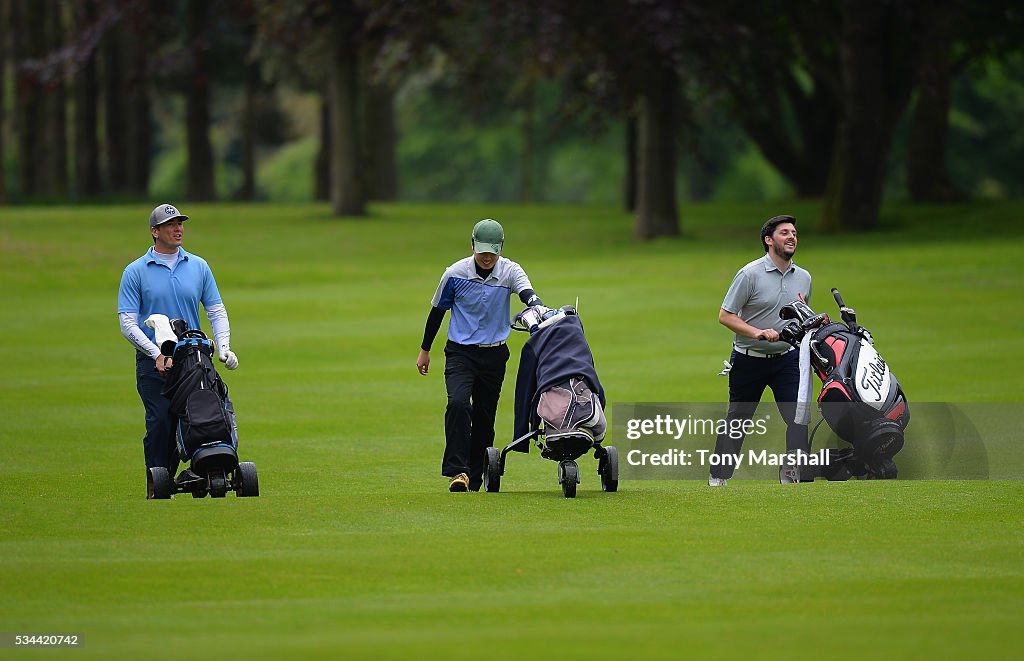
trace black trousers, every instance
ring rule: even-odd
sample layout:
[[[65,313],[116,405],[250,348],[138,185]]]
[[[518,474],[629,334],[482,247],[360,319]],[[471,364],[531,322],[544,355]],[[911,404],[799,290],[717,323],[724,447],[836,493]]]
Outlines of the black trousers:
[[[448,342],[445,347],[446,364],[444,373],[448,400],[445,416],[446,444],[442,462],[442,475],[450,477],[466,472],[470,478],[470,489],[479,490],[486,461],[486,448],[493,446],[495,418],[502,384],[510,354],[507,345],[492,347],[479,347]]]
[[[779,411],[787,425],[786,440],[787,451],[792,452],[798,450],[809,451],[807,425],[797,425],[794,421],[799,385],[799,352],[794,350],[780,356],[765,358],[753,357],[733,351],[731,355],[732,368],[729,374],[729,407],[727,417],[731,425],[731,420],[747,420],[752,418],[766,386],[771,389]],[[715,454],[736,454],[740,452],[745,435],[741,433],[735,434],[736,438],[730,437],[727,432],[717,436]],[[729,479],[735,468],[731,465],[711,466],[710,473],[712,477]]]

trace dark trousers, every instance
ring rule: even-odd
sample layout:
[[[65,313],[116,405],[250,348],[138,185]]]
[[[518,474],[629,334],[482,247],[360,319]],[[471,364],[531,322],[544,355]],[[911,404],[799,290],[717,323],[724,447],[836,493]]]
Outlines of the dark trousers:
[[[509,354],[508,346],[482,347],[462,345],[449,341],[445,347],[446,363],[444,373],[448,400],[445,416],[446,444],[442,462],[442,475],[450,477],[466,472],[470,478],[470,489],[479,490],[486,461],[486,448],[493,445],[495,417]]]
[[[783,355],[769,358],[752,357],[733,351],[731,355],[732,368],[729,373],[729,407],[727,417],[731,429],[731,420],[747,420],[752,418],[766,386],[771,389],[780,413],[787,425],[786,446],[788,453],[798,450],[809,451],[807,425],[794,424],[794,420],[799,384],[799,351],[793,350]],[[724,432],[717,437],[715,454],[739,454],[744,438],[742,433],[735,434],[735,438]],[[711,466],[710,473],[712,477],[729,479],[734,471],[734,466],[730,465]]]
[[[146,465],[147,469],[155,467],[166,467],[173,478],[179,464],[179,457],[175,438],[177,419],[169,413],[169,401],[161,392],[167,380],[156,369],[154,359],[137,351],[136,363],[137,389],[145,409],[146,434],[143,441]]]

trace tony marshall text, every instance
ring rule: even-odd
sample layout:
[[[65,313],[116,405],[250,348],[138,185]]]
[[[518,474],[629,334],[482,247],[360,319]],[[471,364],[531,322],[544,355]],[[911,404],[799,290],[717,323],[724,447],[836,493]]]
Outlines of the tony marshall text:
[[[691,452],[675,449],[659,453],[649,453],[638,450],[631,450],[627,455],[628,464],[635,466],[707,466],[730,465],[738,469],[745,464],[752,466],[756,465],[771,466],[824,466],[828,464],[829,454],[827,447],[816,452],[807,454],[770,453],[766,450],[748,450],[746,454],[716,454],[711,450],[702,449]]]

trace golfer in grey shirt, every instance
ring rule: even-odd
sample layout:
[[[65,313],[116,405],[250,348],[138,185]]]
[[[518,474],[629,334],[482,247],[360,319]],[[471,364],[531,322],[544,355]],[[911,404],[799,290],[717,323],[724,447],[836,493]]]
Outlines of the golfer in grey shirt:
[[[719,322],[734,332],[729,385],[728,429],[735,430],[731,420],[747,420],[753,417],[765,388],[769,386],[787,426],[786,445],[788,453],[809,451],[807,426],[794,423],[799,377],[798,353],[787,343],[780,341],[779,333],[784,323],[779,314],[781,307],[798,298],[811,299],[811,278],[810,273],[791,262],[797,246],[796,218],[786,215],[770,218],[761,229],[761,242],[766,254],[742,267],[735,276],[719,311]],[[718,435],[715,451],[717,455],[739,455],[744,436],[736,432]],[[724,486],[734,470],[734,463],[723,462],[710,468],[709,486]],[[799,482],[799,471],[794,467],[785,467],[780,472],[780,482]]]

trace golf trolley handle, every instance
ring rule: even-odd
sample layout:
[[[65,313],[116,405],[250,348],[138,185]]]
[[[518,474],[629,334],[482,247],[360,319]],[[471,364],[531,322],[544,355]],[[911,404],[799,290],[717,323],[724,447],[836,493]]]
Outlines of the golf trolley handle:
[[[840,309],[846,307],[844,303],[841,295],[837,288],[831,288],[831,292]]]
[[[527,445],[541,434],[541,429],[537,428],[527,433],[512,441],[510,444],[503,448],[500,454],[499,463],[500,474],[504,474],[504,468],[507,454],[511,451],[520,451],[525,452],[529,450],[519,450],[520,446]]]

